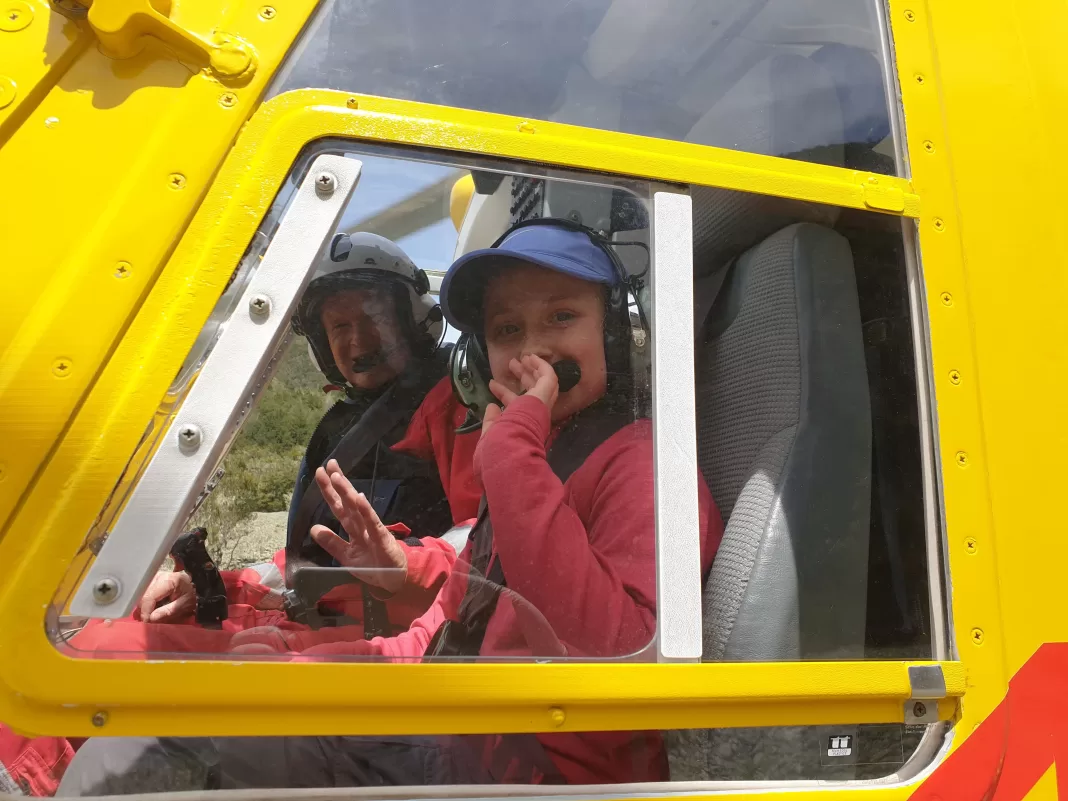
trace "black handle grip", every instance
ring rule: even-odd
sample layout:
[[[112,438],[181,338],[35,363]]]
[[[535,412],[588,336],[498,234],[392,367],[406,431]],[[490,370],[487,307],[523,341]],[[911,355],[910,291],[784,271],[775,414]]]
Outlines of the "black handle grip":
[[[201,526],[181,534],[170,551],[175,561],[176,569],[183,570],[190,575],[197,595],[196,620],[199,624],[217,629],[228,616],[226,589],[220,572],[208,553],[206,546],[207,530]]]

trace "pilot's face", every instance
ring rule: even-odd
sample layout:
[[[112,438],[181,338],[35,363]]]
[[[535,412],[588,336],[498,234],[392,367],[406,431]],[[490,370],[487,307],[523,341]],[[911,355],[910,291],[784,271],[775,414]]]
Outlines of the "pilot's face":
[[[411,350],[400,324],[393,296],[386,289],[348,289],[333,295],[322,304],[320,316],[335,363],[346,380],[354,387],[369,390],[381,387],[404,371],[411,357]]]

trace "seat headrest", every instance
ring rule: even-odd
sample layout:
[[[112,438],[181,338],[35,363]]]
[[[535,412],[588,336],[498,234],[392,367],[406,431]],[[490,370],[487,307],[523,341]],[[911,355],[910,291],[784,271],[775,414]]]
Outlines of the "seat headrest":
[[[775,54],[759,62],[737,81],[691,129],[686,141],[753,153],[794,158],[836,166],[844,166],[844,137],[841,106],[834,83],[825,69],[807,58],[792,54]],[[733,258],[784,226],[803,221],[832,226],[837,218],[838,208],[812,203],[706,187],[693,186],[692,190],[694,223],[694,267],[698,277],[719,271]]]

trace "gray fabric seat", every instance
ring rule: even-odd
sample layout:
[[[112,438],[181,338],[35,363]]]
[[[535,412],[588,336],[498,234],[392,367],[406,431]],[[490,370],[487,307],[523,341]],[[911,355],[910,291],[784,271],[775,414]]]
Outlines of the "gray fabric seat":
[[[861,325],[851,250],[845,239],[830,229],[836,209],[739,193],[694,188],[696,367],[699,463],[725,522],[725,535],[704,592],[705,660],[749,661],[862,658],[864,649],[871,470],[871,418]],[[852,728],[785,727],[675,732],[667,739],[672,780],[848,778],[853,766],[821,766],[822,741],[827,734],[851,733]],[[842,126],[832,112],[837,98],[823,69],[805,59],[790,57],[790,71],[774,65],[754,70],[758,79],[788,74],[791,87],[803,82],[828,103],[825,124]],[[733,146],[746,121],[714,116],[701,123],[701,140],[716,145],[715,126],[721,118]],[[751,126],[765,141],[747,150],[781,155],[775,132],[790,121],[785,115],[773,124]],[[808,133],[810,145],[842,141],[833,131]]]

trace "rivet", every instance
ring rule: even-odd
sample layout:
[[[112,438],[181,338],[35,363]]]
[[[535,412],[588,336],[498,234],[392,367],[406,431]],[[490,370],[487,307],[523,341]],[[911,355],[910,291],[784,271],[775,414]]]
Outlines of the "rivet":
[[[171,173],[168,178],[168,186],[173,190],[177,191],[183,189],[186,184],[186,177],[180,173]]]
[[[269,316],[271,309],[271,301],[268,296],[261,294],[256,294],[251,297],[249,301],[249,311],[252,316],[263,318]]]
[[[917,84],[918,84],[922,85],[925,81],[925,77],[921,74],[916,74],[914,77]]]
[[[266,20],[270,20],[274,18],[277,13],[275,8],[270,6],[265,6],[260,9],[259,14],[259,18]]]
[[[20,0],[4,4],[4,9],[0,14],[0,31],[11,32],[16,32],[27,27],[33,21],[33,10],[30,5]]]
[[[550,719],[554,726],[559,727],[563,725],[566,719],[565,711],[558,707],[552,707],[550,710]]]
[[[337,182],[335,176],[327,172],[323,172],[318,175],[315,180],[315,187],[318,194],[325,197],[332,195],[336,188]]]
[[[923,149],[928,153],[934,153],[935,149],[934,143],[928,139],[923,142]]]
[[[219,99],[220,105],[226,108],[231,108],[237,104],[237,95],[231,92],[226,92],[221,95]]]
[[[202,441],[202,431],[198,426],[191,424],[185,424],[179,428],[177,437],[179,449],[186,453],[191,453],[196,451],[199,447]]]
[[[94,585],[92,591],[93,598],[96,603],[100,605],[106,605],[110,604],[119,596],[120,588],[119,582],[115,579],[110,577],[106,577],[97,581]]]
[[[964,542],[965,546],[966,552],[970,554],[974,554],[977,550],[977,540],[973,537],[967,537]]]
[[[359,109],[359,104],[357,98],[351,96],[346,102],[346,106],[350,109]]]
[[[114,274],[115,277],[119,279],[123,279],[129,276],[132,270],[130,263],[121,260],[117,265]]]
[[[957,385],[961,384],[961,375],[959,371],[955,370],[951,370],[949,373],[949,377],[952,384]]]
[[[915,13],[911,10],[904,10],[904,18],[909,22],[914,22],[916,18]]]
[[[517,131],[524,133],[535,133],[535,127],[529,122],[525,121],[517,124]]]
[[[971,639],[975,645],[980,645],[984,642],[985,636],[983,630],[977,627],[971,630]]]
[[[14,80],[7,76],[0,75],[0,110],[11,104],[17,96],[17,86]]]
[[[59,117],[52,116],[45,119],[44,123],[47,128],[53,128],[57,127],[60,122]]]
[[[958,451],[955,456],[956,461],[959,466],[963,468],[967,466],[969,462],[968,457],[966,453],[962,451]]]
[[[108,720],[108,714],[102,711],[98,711],[92,715],[91,720],[93,726],[99,728],[104,726]]]
[[[940,297],[942,304],[948,307],[953,305],[953,300],[952,295],[948,292],[943,292]]]
[[[72,363],[70,359],[61,358],[54,361],[52,367],[52,372],[56,377],[65,378],[71,374],[72,368]]]
[[[945,225],[944,221],[940,218],[935,218],[933,221],[933,226],[935,230],[940,232],[945,229]]]

